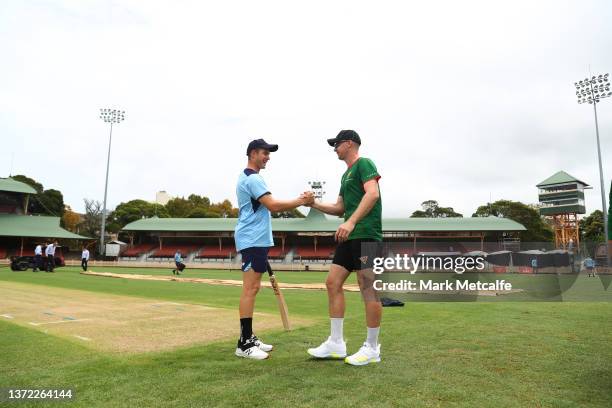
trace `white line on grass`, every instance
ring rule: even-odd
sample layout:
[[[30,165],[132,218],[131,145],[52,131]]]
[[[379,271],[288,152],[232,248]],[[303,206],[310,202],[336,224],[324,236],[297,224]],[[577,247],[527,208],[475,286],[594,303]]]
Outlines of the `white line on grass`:
[[[48,322],[38,322],[40,323],[33,322],[29,322],[30,325],[37,326],[48,324],[68,323],[69,322],[78,322],[92,320],[90,319],[75,319],[73,320],[63,320]]]
[[[0,316],[8,319],[13,319],[15,318],[11,315],[7,314],[4,314],[0,315]]]
[[[74,337],[84,341],[91,341],[91,339],[89,338],[77,335],[74,335]]]

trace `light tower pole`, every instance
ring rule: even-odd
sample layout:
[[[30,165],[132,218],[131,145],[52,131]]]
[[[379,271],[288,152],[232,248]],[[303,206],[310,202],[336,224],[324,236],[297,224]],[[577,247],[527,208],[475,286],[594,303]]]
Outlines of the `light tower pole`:
[[[604,179],[601,155],[600,140],[598,127],[597,108],[597,104],[603,99],[612,96],[610,89],[609,74],[607,73],[603,75],[594,76],[590,79],[586,78],[575,83],[576,90],[576,94],[579,104],[587,103],[593,105],[594,110],[596,137],[600,178],[600,184],[602,207],[604,226],[604,236],[606,251],[607,265],[611,266],[610,257],[610,253],[608,243],[608,222],[606,201]]]
[[[100,245],[100,254],[104,255],[104,240],[105,232],[106,212],[107,196],[108,184],[109,168],[112,138],[112,131],[114,123],[118,124],[125,119],[125,111],[113,109],[100,109],[100,118],[105,122],[110,124],[110,129],[108,149],[105,185],[102,218],[101,226]]]

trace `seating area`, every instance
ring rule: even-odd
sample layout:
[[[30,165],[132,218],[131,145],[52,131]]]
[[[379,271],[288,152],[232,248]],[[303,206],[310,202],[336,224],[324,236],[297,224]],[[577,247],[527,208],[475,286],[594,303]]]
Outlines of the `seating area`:
[[[160,249],[156,249],[148,258],[173,258],[176,252],[180,249],[183,257],[187,257],[191,253],[197,251],[198,246],[194,245],[165,245]]]
[[[9,204],[0,204],[0,213],[5,214],[12,214],[17,212],[18,207],[17,205]]]
[[[157,245],[153,244],[139,244],[125,250],[121,255],[121,256],[126,257],[137,257],[154,249]]]
[[[0,259],[11,258],[9,257],[16,256],[21,256],[21,248],[17,247],[12,247],[10,248],[0,248]],[[27,247],[23,247],[23,256],[34,256],[34,248]],[[45,248],[43,245],[43,256]]]
[[[33,256],[35,255],[33,246],[29,246],[24,245],[22,252],[21,247],[9,247],[11,248],[4,247],[0,247],[0,259],[4,259],[9,258],[13,256]],[[65,258],[69,251],[67,247],[58,247],[55,252],[56,256],[60,256]],[[42,249],[42,256],[45,257],[45,247],[43,244]],[[78,254],[79,260],[81,252],[79,250]]]
[[[326,245],[319,245],[315,250],[314,246],[301,246],[296,248],[294,257],[299,257],[302,259],[332,259],[335,248],[334,246]]]
[[[200,250],[196,257],[198,259],[217,259],[233,257],[235,253],[234,249],[229,247],[219,249],[219,246],[210,246],[204,248]]]
[[[282,247],[278,246],[277,246],[270,248],[270,249],[268,253],[268,258],[273,259],[283,259],[286,255],[286,251],[282,251]]]
[[[388,247],[390,252],[397,255],[417,256],[420,253],[433,253],[456,252],[464,253],[467,252],[480,249],[480,243],[476,243],[472,246],[465,246],[461,243],[456,243],[454,242],[450,243],[446,242],[442,243],[417,243],[416,251],[412,243],[407,242],[400,243],[390,243]]]
[[[63,255],[65,260],[67,260],[80,261],[82,253],[81,250],[71,251],[68,250],[68,249],[64,249],[66,250],[62,251],[62,255]],[[90,250],[90,257],[92,252],[94,252],[94,251],[91,247]]]
[[[391,253],[398,255],[403,255],[412,256],[416,253],[415,252],[412,246],[408,246],[407,244],[402,245],[400,244],[394,244],[389,247]]]

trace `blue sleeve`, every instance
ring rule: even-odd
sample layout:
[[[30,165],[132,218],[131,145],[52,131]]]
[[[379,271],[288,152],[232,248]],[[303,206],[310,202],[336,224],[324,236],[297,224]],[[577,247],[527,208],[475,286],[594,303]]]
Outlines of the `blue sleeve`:
[[[253,199],[258,200],[263,196],[270,193],[262,177],[258,174],[253,174],[247,178],[247,182],[246,184],[248,191],[250,195]]]

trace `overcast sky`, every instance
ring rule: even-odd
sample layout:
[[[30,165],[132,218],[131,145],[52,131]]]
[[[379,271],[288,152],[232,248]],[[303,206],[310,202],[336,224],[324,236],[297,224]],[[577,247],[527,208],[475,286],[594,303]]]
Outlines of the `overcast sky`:
[[[562,169],[593,186],[586,196],[587,213],[601,208],[593,107],[576,103],[573,83],[587,75],[612,72],[612,4],[608,1],[463,1],[459,2],[261,1],[206,2],[198,1],[4,1],[0,2],[0,138],[0,177],[22,173],[63,192],[66,204],[83,212],[83,198],[103,200],[109,126],[98,118],[100,108],[124,108],[127,120],[114,128],[109,184],[108,208],[132,199],[154,200],[156,191],[165,190],[173,196],[206,195],[216,202],[228,198],[235,204],[235,181],[246,163],[245,148],[250,140],[262,137],[281,146],[262,173],[273,195],[287,199],[307,189],[309,179],[326,181],[327,199],[336,199],[344,166],[324,141],[344,129],[355,129],[362,137],[361,155],[373,159],[380,171],[384,217],[407,217],[429,198],[468,216],[491,198],[537,203],[537,183]],[[612,173],[612,97],[598,106],[604,172],[609,190]]]

